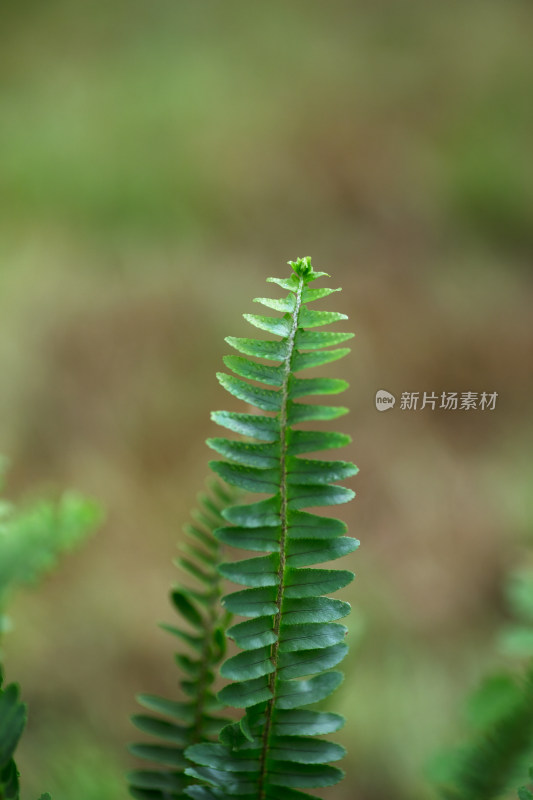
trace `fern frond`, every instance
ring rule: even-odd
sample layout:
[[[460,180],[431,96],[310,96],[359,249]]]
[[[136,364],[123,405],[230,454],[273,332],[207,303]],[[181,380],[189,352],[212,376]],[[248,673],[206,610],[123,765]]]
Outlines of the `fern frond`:
[[[220,574],[245,588],[223,597],[224,608],[248,620],[237,623],[226,632],[243,650],[223,663],[220,675],[233,680],[217,694],[221,702],[245,711],[241,720],[222,729],[220,743],[190,746],[185,754],[196,765],[185,772],[205,784],[187,788],[188,796],[205,800],[237,795],[245,800],[294,800],[309,796],[298,790],[333,785],[343,777],[342,770],[328,764],[343,757],[343,747],[312,737],[338,730],[344,722],[340,715],[301,708],[321,701],[333,692],[342,680],[342,673],[330,670],[346,656],[345,627],[337,621],[349,614],[349,604],[326,596],[348,585],[354,577],[348,570],[313,568],[357,549],[358,540],[345,536],[347,526],[336,519],[319,516],[302,509],[348,502],[355,494],[337,483],[357,473],[353,463],[306,458],[300,455],[345,446],[351,439],[343,434],[297,429],[299,423],[334,419],[346,413],[347,408],[299,402],[302,397],[343,392],[347,382],[328,378],[302,378],[296,373],[344,357],[349,349],[326,350],[351,338],[353,334],[309,330],[348,318],[342,314],[310,310],[306,305],[339,290],[309,288],[309,284],[327,273],[315,272],[308,257],[291,263],[293,272],[289,278],[268,279],[289,292],[284,299],[257,298],[257,302],[284,314],[280,317],[244,315],[252,325],[282,338],[273,341],[230,337],[226,341],[243,355],[257,357],[280,363],[269,365],[230,355],[224,362],[239,378],[221,372],[218,380],[231,394],[272,415],[218,411],[211,416],[219,424],[256,441],[252,443],[223,438],[211,438],[207,443],[227,460],[211,462],[212,469],[230,485],[270,496],[257,502],[228,508],[222,515],[230,525],[214,532],[219,540],[263,555],[221,565]],[[252,379],[273,388],[259,388],[241,379]]]
[[[199,588],[189,588],[181,583],[171,591],[172,604],[186,626],[160,625],[163,629],[176,636],[189,647],[192,655],[176,654],[176,662],[184,674],[181,687],[187,699],[183,701],[170,700],[158,696],[143,694],[138,696],[138,702],[151,713],[132,716],[132,721],[139,730],[153,737],[157,743],[138,743],[130,746],[131,753],[139,758],[158,765],[158,769],[136,770],[129,773],[130,793],[139,800],[177,800],[184,797],[183,790],[189,782],[183,771],[187,763],[183,754],[187,746],[216,738],[221,728],[227,721],[217,716],[220,706],[211,688],[215,676],[213,671],[223,658],[225,651],[224,631],[229,618],[228,612],[219,609],[221,579],[216,570],[220,557],[220,544],[212,533],[223,521],[221,513],[233,500],[235,494],[225,490],[216,480],[209,483],[211,492],[199,495],[199,508],[192,512],[193,521],[184,528],[190,542],[180,546],[181,554],[175,563],[194,578]]]
[[[533,670],[531,668],[524,681],[519,684],[507,676],[487,682],[481,691],[483,695],[477,703],[476,720],[479,728],[468,743],[448,756],[447,779],[440,784],[440,795],[447,800],[493,800],[517,784],[533,749]]]
[[[14,758],[14,754],[26,723],[27,715],[26,705],[20,701],[20,691],[17,684],[11,684],[2,689],[3,676],[0,668],[0,800],[19,800],[19,775]]]

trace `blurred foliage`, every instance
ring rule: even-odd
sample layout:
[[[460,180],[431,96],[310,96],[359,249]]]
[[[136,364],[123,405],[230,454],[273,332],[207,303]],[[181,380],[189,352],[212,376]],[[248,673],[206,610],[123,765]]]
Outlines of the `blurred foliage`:
[[[471,698],[468,710],[470,733],[470,740],[462,746],[443,754],[435,760],[432,769],[432,777],[439,786],[441,796],[446,800],[489,800],[509,795],[526,775],[533,746],[533,682],[531,671],[525,680],[518,682],[508,674],[486,679]]]
[[[514,787],[526,776],[533,749],[533,678],[531,670],[533,651],[531,644],[531,628],[524,624],[533,622],[533,571],[522,567],[511,571],[505,583],[507,605],[514,622],[505,623],[497,638],[499,649],[516,665],[522,659],[527,659],[528,671],[526,677],[520,679],[511,671],[486,677],[468,699],[465,716],[469,737],[466,744],[438,755],[429,766],[429,776],[440,788],[440,795],[447,800],[489,800],[493,797],[501,797],[506,791],[514,796]],[[527,789],[523,787],[519,792],[527,798]]]
[[[43,574],[53,569],[62,553],[73,549],[101,522],[102,512],[96,504],[71,491],[63,495],[58,502],[48,501],[41,501],[19,509],[3,500],[0,506],[0,610],[5,611],[11,592],[22,586],[35,584]]]
[[[19,800],[19,775],[14,758],[14,754],[25,725],[27,717],[26,705],[20,701],[20,689],[15,683],[3,688],[3,672],[0,666],[0,800]]]
[[[528,788],[524,786],[519,789],[518,794],[519,800],[533,800],[533,792]],[[533,768],[530,768],[529,773],[530,782],[533,784]]]
[[[434,795],[421,776],[428,755],[461,732],[456,709],[494,660],[494,637],[506,618],[502,579],[530,546],[533,527],[532,325],[533,105],[530,100],[533,61],[530,0],[458,3],[278,0],[265,4],[121,0],[80,5],[64,0],[5,0],[0,28],[0,371],[0,435],[3,451],[12,454],[11,491],[17,501],[33,486],[76,486],[111,510],[104,537],[97,537],[36,595],[17,593],[12,612],[25,622],[6,642],[12,672],[20,677],[33,716],[18,751],[25,793],[36,798],[44,785],[60,797],[120,797],[134,695],[141,686],[179,700],[168,642],[153,631],[153,620],[166,615],[165,588],[171,581],[175,533],[205,472],[210,410],[223,402],[214,376],[226,351],[223,335],[245,335],[237,317],[271,272],[299,253],[307,253],[340,284],[356,336],[350,367],[350,459],[359,465],[358,497],[346,514],[351,533],[363,542],[348,598],[359,611],[367,634],[351,654],[336,710],[346,713],[347,780],[329,793],[332,800],[430,800]],[[372,401],[377,388],[400,391],[499,391],[498,406],[490,416],[434,412],[377,414]],[[54,773],[59,756],[65,761],[62,778]]]
[[[499,642],[501,648],[504,653],[510,656],[526,658],[533,658],[533,568],[522,568],[512,573],[506,587],[508,604],[515,620],[504,627],[500,635]]]

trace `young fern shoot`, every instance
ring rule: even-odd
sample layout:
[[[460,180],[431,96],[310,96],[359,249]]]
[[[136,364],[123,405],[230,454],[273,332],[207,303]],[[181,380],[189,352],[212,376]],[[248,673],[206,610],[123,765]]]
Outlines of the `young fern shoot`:
[[[272,415],[217,411],[212,416],[217,423],[248,438],[243,441],[224,438],[209,439],[207,443],[227,460],[211,462],[211,468],[230,484],[246,490],[271,495],[267,500],[227,508],[222,515],[230,525],[214,532],[221,541],[262,555],[219,566],[222,576],[246,588],[223,597],[225,609],[248,620],[233,625],[227,633],[243,651],[225,661],[220,674],[232,681],[218,693],[221,702],[246,711],[240,721],[224,727],[218,744],[200,744],[188,748],[185,755],[197,765],[186,772],[202,784],[190,786],[185,793],[198,800],[221,800],[231,794],[246,800],[294,800],[310,796],[299,790],[334,785],[344,776],[341,770],[328,764],[343,757],[344,748],[315,736],[339,730],[344,720],[340,715],[301,708],[327,698],[341,683],[343,674],[331,670],[346,656],[345,627],[337,621],[349,614],[349,604],[326,596],[348,585],[354,577],[351,571],[309,567],[338,558],[358,548],[358,540],[345,536],[347,526],[338,520],[312,514],[302,509],[348,502],[355,493],[335,483],[357,474],[352,463],[301,458],[302,454],[344,446],[351,440],[345,434],[296,429],[298,423],[332,420],[347,412],[347,408],[298,402],[305,396],[342,393],[349,384],[336,378],[299,378],[296,373],[340,359],[350,351],[346,348],[325,349],[351,339],[352,333],[307,330],[347,319],[343,313],[310,310],[307,305],[339,290],[310,288],[310,284],[327,273],[315,272],[308,257],[290,263],[293,271],[289,278],[268,279],[289,292],[283,299],[257,298],[257,302],[284,314],[280,317],[244,315],[249,322],[280,340],[226,339],[241,354],[278,363],[270,366],[241,356],[226,356],[225,363],[238,377],[220,373],[219,381],[233,395]],[[270,388],[257,387],[242,378],[265,384]]]
[[[192,541],[181,546],[182,554],[175,563],[192,576],[202,588],[194,589],[179,585],[171,591],[171,600],[175,609],[194,632],[170,625],[162,624],[162,628],[181,639],[191,649],[193,656],[178,653],[175,660],[186,676],[181,682],[181,687],[188,700],[177,701],[143,693],[136,699],[151,713],[135,715],[131,719],[139,730],[154,737],[159,742],[132,744],[129,749],[132,754],[157,766],[151,769],[131,771],[128,776],[130,793],[138,800],[178,800],[185,797],[184,790],[190,781],[184,773],[184,768],[187,764],[183,754],[186,746],[215,739],[221,728],[228,721],[215,714],[221,708],[212,690],[215,669],[225,654],[225,640],[224,631],[230,615],[219,607],[221,579],[215,568],[220,560],[220,546],[212,532],[223,520],[221,512],[232,500],[234,493],[224,490],[216,480],[208,483],[212,493],[199,495],[199,509],[192,512],[193,522],[183,528]]]

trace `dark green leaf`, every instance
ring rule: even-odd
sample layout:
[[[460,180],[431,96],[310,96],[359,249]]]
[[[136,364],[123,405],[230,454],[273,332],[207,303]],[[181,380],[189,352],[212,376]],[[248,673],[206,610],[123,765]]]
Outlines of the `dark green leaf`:
[[[280,654],[279,661],[278,674],[282,679],[293,678],[298,678],[323,671],[331,668],[337,665],[345,656],[348,649],[344,642],[321,649],[306,650],[291,652],[284,652]]]
[[[278,491],[280,476],[279,468],[268,470],[234,464],[222,461],[209,461],[209,467],[228,483],[252,492],[273,494]]]
[[[265,556],[261,556],[243,560],[236,562],[228,562],[222,563],[219,567],[220,574],[224,577],[232,581],[246,586],[255,587],[276,586],[279,582],[280,557],[277,553]]]
[[[324,540],[316,539],[307,540],[301,539],[297,539],[289,542],[287,548],[287,564],[294,567],[308,566],[333,560],[355,551],[359,546],[359,541],[350,537],[343,536],[336,539],[328,539]]]
[[[279,442],[274,443],[252,444],[246,442],[221,438],[212,438],[207,440],[207,444],[222,455],[238,463],[253,467],[266,468],[279,468],[280,448]]]
[[[225,661],[220,670],[221,676],[236,681],[244,681],[260,677],[274,672],[275,668],[270,658],[270,647],[267,646],[252,650],[248,650],[241,652]]]
[[[195,763],[230,772],[257,772],[259,768],[259,755],[258,751],[233,751],[224,744],[212,743],[207,743],[203,744],[195,744],[188,748],[186,752],[187,758]]]
[[[235,373],[240,376],[247,379],[259,381],[268,385],[281,386],[283,382],[283,366],[266,365],[258,362],[254,362],[244,357],[231,355],[223,358],[224,364]]]
[[[268,677],[264,676],[253,680],[232,683],[222,689],[218,694],[219,702],[238,708],[244,708],[272,699],[272,694],[268,686]]]
[[[347,530],[346,524],[338,519],[324,517],[309,513],[295,510],[290,510],[288,514],[288,526],[289,534],[291,539],[306,539],[317,538],[321,539],[330,538],[336,538],[345,534]]]
[[[223,515],[224,519],[233,524],[238,526],[249,527],[279,526],[280,522],[280,498],[278,494],[276,497],[271,498],[255,503],[238,506],[232,506],[224,510]]]
[[[343,625],[335,623],[323,624],[325,623],[309,623],[305,624],[282,624],[279,637],[280,643],[279,652],[293,652],[303,650],[318,649],[328,647],[343,642],[347,632],[347,628]]]
[[[286,341],[267,341],[248,338],[232,337],[228,337],[224,340],[242,354],[255,357],[259,357],[274,361],[284,361],[287,355],[287,346]]]
[[[211,417],[214,422],[235,432],[258,439],[262,441],[273,442],[279,440],[279,422],[274,418],[266,417],[261,415],[243,414],[234,412],[220,411],[212,412]]]
[[[282,604],[283,622],[287,624],[297,624],[311,622],[331,622],[342,618],[348,615],[351,609],[349,603],[337,599],[322,597],[308,597],[301,599],[293,599],[285,597]]]
[[[224,607],[232,613],[241,616],[256,617],[276,614],[278,609],[276,604],[277,588],[273,586],[271,587],[247,589],[224,596],[221,601]]]
[[[4,767],[12,758],[25,726],[27,718],[27,709],[25,704],[20,701],[20,690],[17,684],[11,683],[4,689],[0,689],[0,768]]]
[[[353,464],[349,462],[339,461],[325,461],[316,459],[304,459],[290,456],[286,461],[287,467],[288,479],[289,483],[304,485],[309,483],[314,484],[329,483],[344,480],[357,474],[358,468]]]
[[[293,568],[289,567],[286,571],[284,584],[286,598],[307,598],[323,594],[328,594],[346,586],[353,580],[354,576],[352,572],[345,570],[333,570],[321,569]]]
[[[312,368],[336,361],[346,356],[351,352],[351,348],[337,348],[337,349],[325,351],[319,350],[312,352],[307,352],[303,353],[297,352],[293,355],[292,368],[295,373],[305,369]]]
[[[280,392],[276,390],[266,389],[254,386],[241,379],[219,372],[217,378],[222,386],[234,396],[242,400],[263,410],[276,412],[280,410],[281,404],[281,397]]]
[[[219,528],[215,533],[218,540],[234,547],[261,552],[279,551],[279,542],[281,530],[280,526],[270,527],[251,528],[233,527]]]
[[[232,626],[227,631],[227,635],[235,641],[239,647],[245,650],[257,648],[271,644],[275,642],[277,638],[273,630],[273,616],[265,616],[245,621]]]
[[[289,504],[289,508],[296,509],[327,505],[335,505],[348,502],[355,497],[355,492],[347,488],[335,485],[320,485],[307,484],[303,485],[291,485],[288,492]]]

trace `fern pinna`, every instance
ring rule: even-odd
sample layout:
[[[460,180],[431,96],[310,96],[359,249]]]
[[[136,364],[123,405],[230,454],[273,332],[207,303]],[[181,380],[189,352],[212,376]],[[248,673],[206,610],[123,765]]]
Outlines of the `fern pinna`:
[[[134,744],[129,747],[133,755],[158,765],[158,769],[136,770],[129,773],[130,793],[139,800],[177,800],[184,797],[184,788],[190,782],[183,771],[187,763],[182,753],[189,745],[215,738],[226,721],[215,714],[221,707],[213,692],[214,669],[220,662],[225,652],[224,630],[229,615],[219,607],[221,578],[215,569],[220,560],[220,544],[213,536],[213,532],[222,522],[221,512],[232,500],[233,494],[227,491],[215,480],[208,484],[212,492],[199,495],[199,509],[192,512],[193,522],[183,528],[192,541],[181,545],[182,554],[175,562],[192,576],[201,588],[194,589],[181,585],[174,588],[171,593],[172,605],[194,632],[166,624],[160,626],[187,644],[194,655],[176,654],[176,661],[187,677],[180,681],[181,689],[188,699],[184,701],[169,700],[158,696],[142,694],[137,698],[142,706],[158,715],[146,714],[134,715],[132,719],[137,728],[159,740],[157,744]]]
[[[220,674],[232,680],[217,696],[224,704],[246,710],[241,720],[224,728],[218,744],[198,744],[187,749],[186,756],[197,765],[186,772],[201,783],[187,788],[187,795],[202,800],[220,800],[234,794],[245,800],[293,800],[310,796],[298,790],[333,785],[344,776],[341,770],[328,764],[344,756],[343,747],[313,736],[337,731],[344,722],[340,715],[301,708],[327,698],[342,681],[342,673],[330,670],[346,656],[345,627],[336,621],[349,614],[349,604],[326,596],[352,582],[352,571],[308,567],[331,561],[356,549],[359,541],[345,536],[346,526],[340,521],[305,512],[304,508],[343,503],[355,496],[351,490],[335,484],[358,472],[352,463],[299,458],[304,454],[346,445],[351,439],[344,434],[295,429],[296,424],[334,419],[346,413],[346,408],[297,402],[304,396],[341,393],[349,385],[341,379],[295,377],[298,372],[337,360],[349,352],[348,348],[324,349],[347,341],[353,333],[307,331],[348,318],[342,313],[310,310],[306,305],[339,290],[310,288],[309,284],[327,273],[315,272],[308,257],[290,263],[293,271],[289,278],[268,279],[289,292],[283,299],[257,298],[257,302],[284,314],[280,317],[244,315],[251,324],[282,338],[275,341],[228,337],[227,342],[242,354],[279,363],[271,366],[239,356],[226,356],[225,363],[238,377],[220,373],[219,381],[231,394],[272,415],[220,411],[213,414],[215,422],[248,438],[243,441],[215,438],[207,443],[229,461],[213,461],[211,466],[225,481],[242,489],[272,495],[267,499],[226,509],[222,514],[230,525],[214,533],[223,543],[264,554],[220,566],[221,575],[247,588],[223,597],[224,607],[234,614],[250,618],[231,627],[227,633],[243,651],[225,661]],[[247,382],[244,378],[276,388],[263,388]]]

